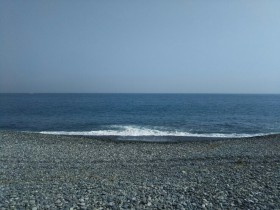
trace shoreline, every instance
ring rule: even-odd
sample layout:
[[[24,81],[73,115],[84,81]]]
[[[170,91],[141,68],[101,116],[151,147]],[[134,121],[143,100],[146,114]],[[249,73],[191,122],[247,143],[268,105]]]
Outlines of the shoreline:
[[[249,136],[232,137],[206,136],[183,136],[161,135],[158,136],[154,135],[132,136],[126,135],[128,136],[112,135],[90,135],[84,134],[86,135],[74,134],[61,134],[49,133],[45,133],[41,131],[24,131],[4,130],[0,130],[0,132],[11,132],[31,134],[37,134],[49,136],[61,136],[75,138],[87,138],[100,141],[126,142],[153,143],[169,143],[192,142],[215,141],[231,141],[243,139],[257,139],[259,138],[263,139],[270,138],[280,138],[280,133],[254,134],[245,134]]]
[[[221,139],[210,141],[159,142],[117,141],[97,139],[90,137],[52,135],[7,131],[0,131],[0,209],[88,209],[211,209],[275,209],[280,208],[280,135],[274,135],[235,139]]]

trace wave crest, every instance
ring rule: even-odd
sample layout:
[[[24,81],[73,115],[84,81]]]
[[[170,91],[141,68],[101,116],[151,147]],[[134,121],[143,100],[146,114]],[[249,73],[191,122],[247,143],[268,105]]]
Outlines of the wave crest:
[[[229,138],[233,138],[252,137],[257,136],[268,135],[263,133],[255,134],[243,134],[233,133],[229,134],[223,133],[204,133],[202,134],[179,131],[173,130],[175,131],[170,131],[155,129],[148,128],[135,126],[110,126],[110,129],[103,130],[89,131],[42,131],[39,133],[43,134],[64,135],[69,135],[90,136],[134,136],[132,137],[141,136],[172,136],[193,137],[202,137]]]

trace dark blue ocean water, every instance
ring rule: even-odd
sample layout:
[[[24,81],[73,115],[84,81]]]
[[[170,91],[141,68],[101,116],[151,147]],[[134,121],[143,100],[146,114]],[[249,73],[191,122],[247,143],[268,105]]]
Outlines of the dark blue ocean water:
[[[233,137],[250,136],[275,133],[280,133],[280,95],[245,95],[203,94],[0,94],[0,130],[30,131],[61,134],[105,136],[179,136],[218,137]]]

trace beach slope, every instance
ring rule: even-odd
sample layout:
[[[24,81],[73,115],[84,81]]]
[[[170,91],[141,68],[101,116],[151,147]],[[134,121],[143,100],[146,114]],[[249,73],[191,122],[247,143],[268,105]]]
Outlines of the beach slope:
[[[193,141],[174,143],[116,142],[83,137],[60,136],[18,132],[0,131],[0,209],[280,209],[280,135],[240,139],[224,139],[212,141]]]

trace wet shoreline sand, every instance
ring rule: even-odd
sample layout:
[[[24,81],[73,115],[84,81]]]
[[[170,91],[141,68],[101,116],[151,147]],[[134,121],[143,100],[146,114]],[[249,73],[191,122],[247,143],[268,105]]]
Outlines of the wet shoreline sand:
[[[47,135],[40,134],[5,131],[0,131],[0,209],[120,209],[245,209],[275,209],[280,208],[280,136],[276,135],[238,139],[217,139],[209,141],[166,142],[162,143],[128,142],[120,142],[101,139],[97,140],[91,137]]]

